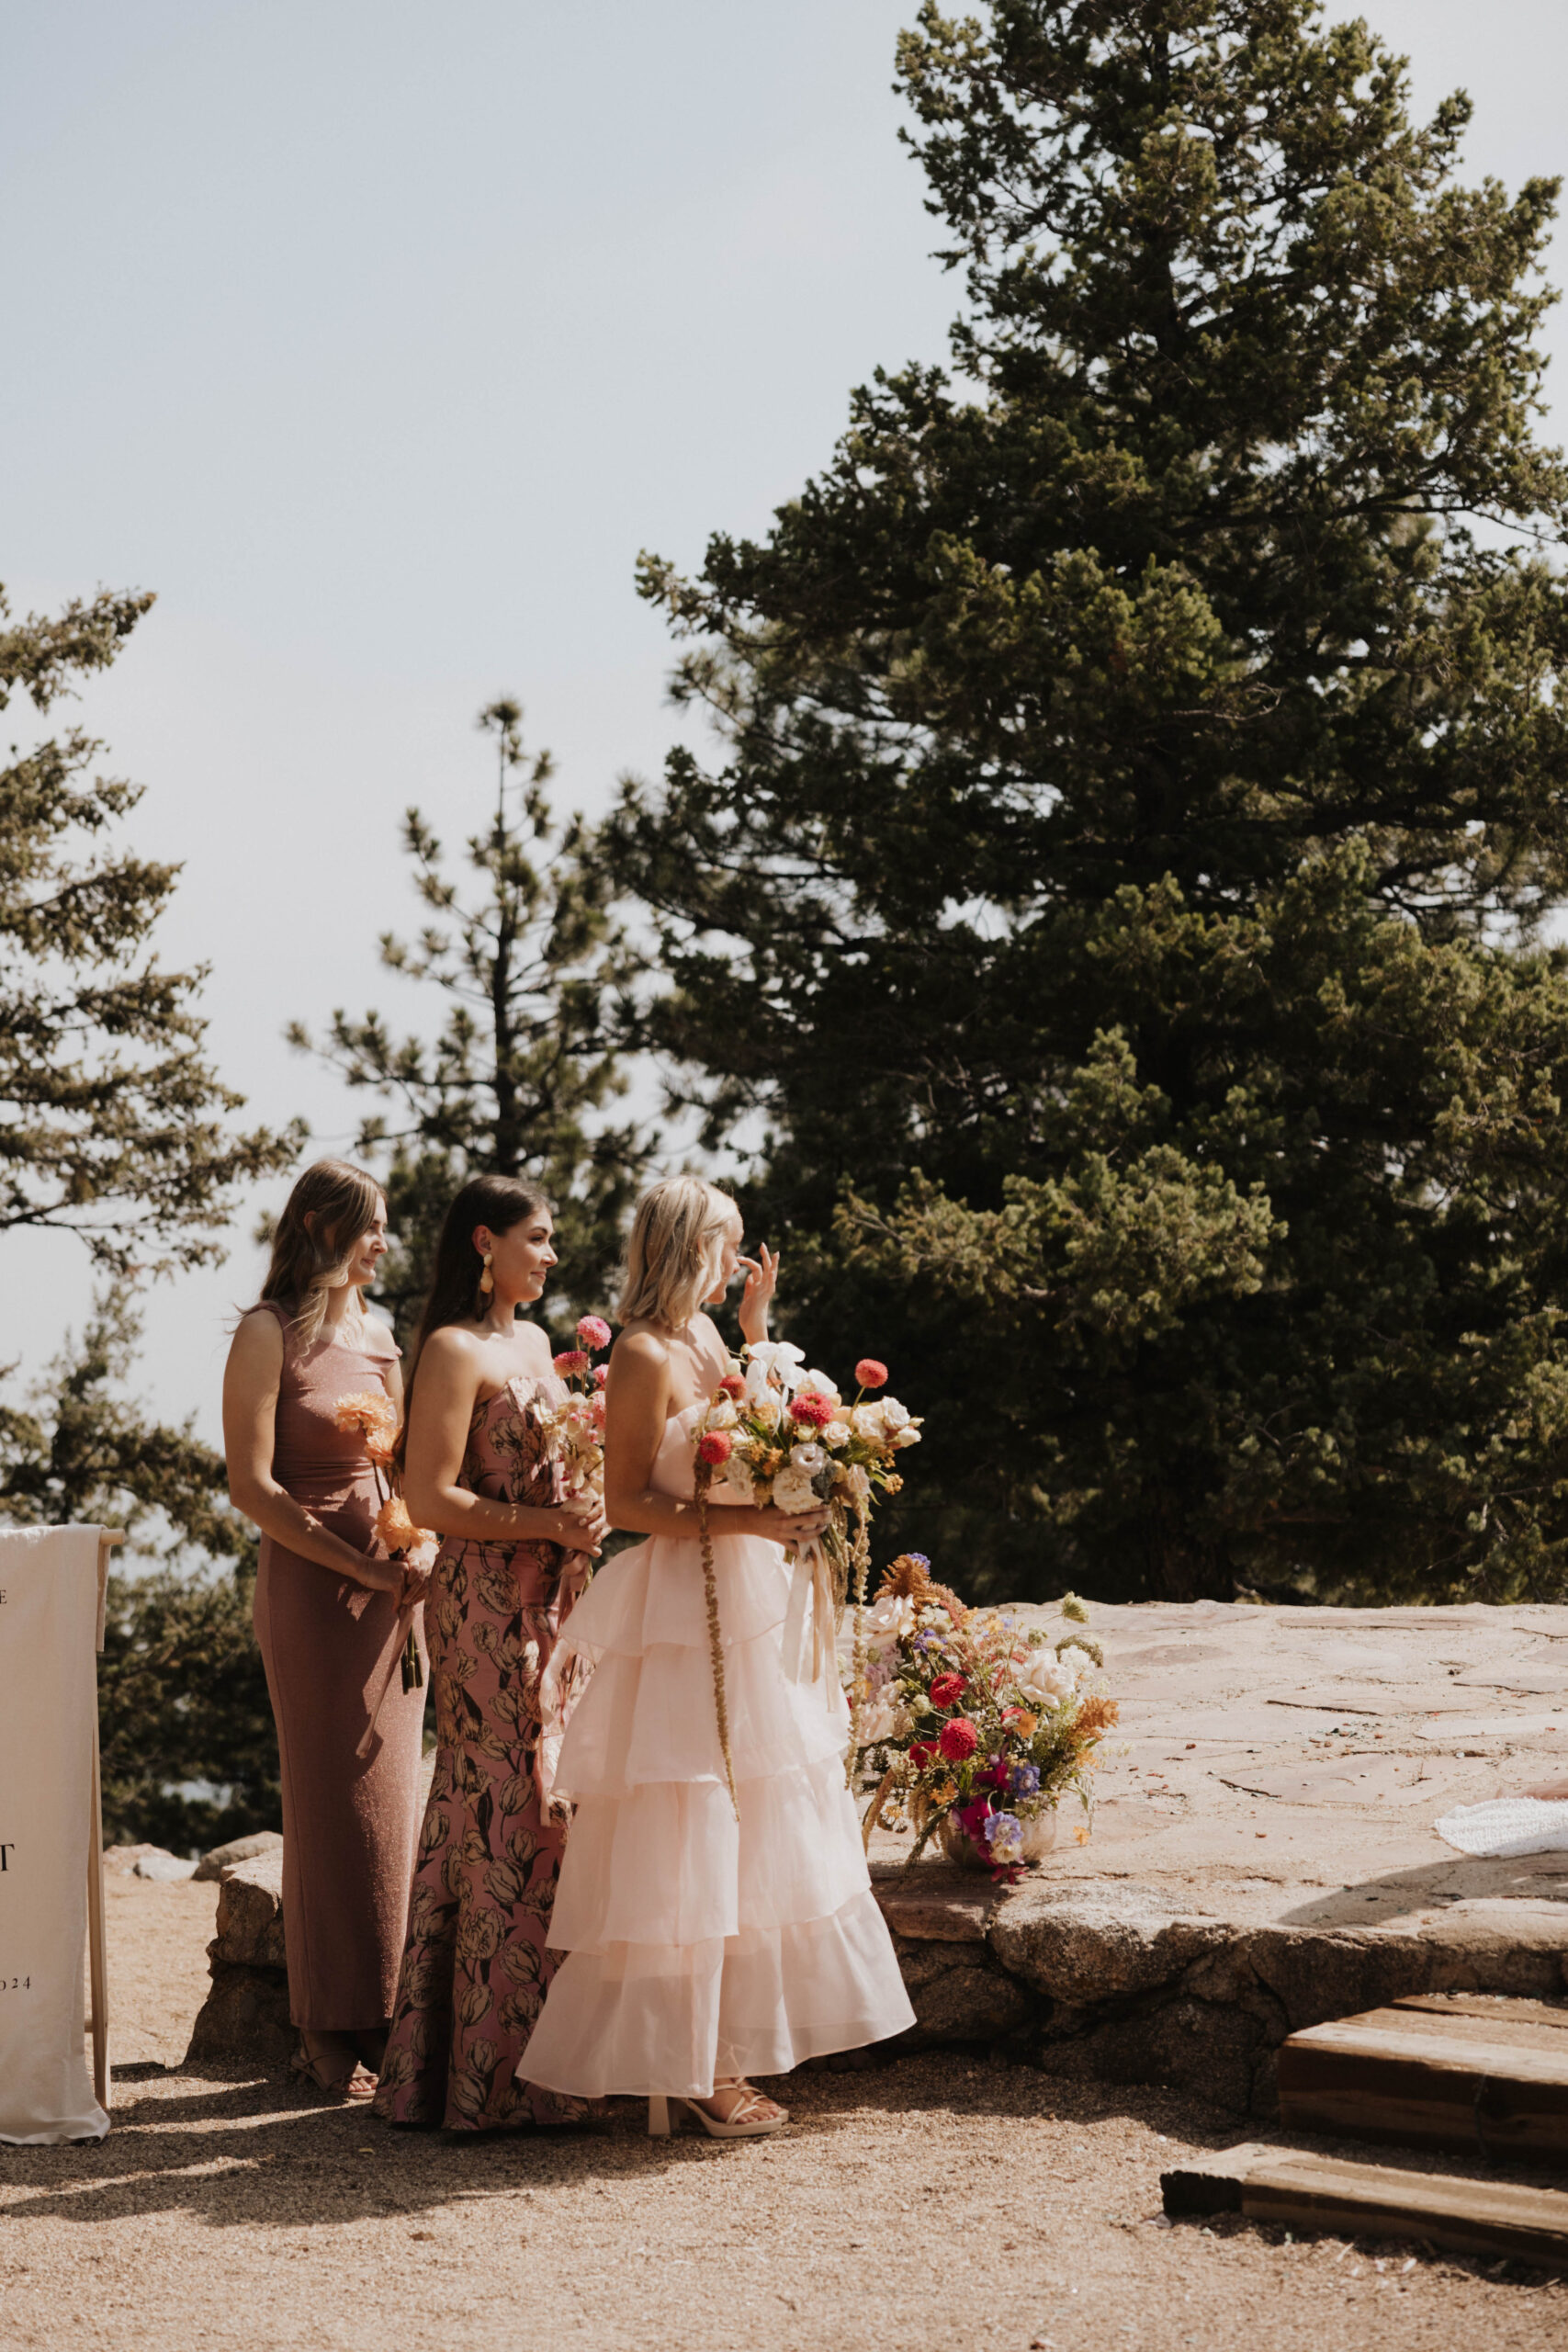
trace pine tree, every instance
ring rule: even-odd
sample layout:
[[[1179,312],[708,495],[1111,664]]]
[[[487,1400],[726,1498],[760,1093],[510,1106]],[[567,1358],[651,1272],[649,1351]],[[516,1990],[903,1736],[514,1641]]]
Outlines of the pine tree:
[[[612,892],[591,831],[581,817],[557,820],[547,794],[552,755],[525,752],[520,705],[503,697],[480,712],[478,726],[495,741],[497,798],[489,831],[468,842],[468,861],[480,886],[468,900],[446,874],[441,844],[416,807],[407,810],[403,833],[419,895],[434,919],[412,944],[384,933],[379,951],[387,968],[441,990],[449,1006],[434,1043],[415,1035],[396,1038],[378,1012],[356,1021],[337,1010],[320,1047],[301,1023],[289,1028],[289,1042],[339,1069],[352,1089],[367,1089],[396,1108],[363,1119],[354,1148],[372,1165],[386,1168],[389,1222],[394,1239],[378,1291],[405,1338],[422,1304],[439,1227],[452,1195],[469,1174],[489,1171],[540,1182],[554,1199],[558,1271],[546,1311],[604,1310],[627,1211],[656,1140],[646,1126],[604,1125],[602,1114],[627,1085],[616,1041],[638,965],[613,914]]]
[[[1238,1582],[1353,1596],[1558,1592],[1568,1563],[1568,1346],[1563,1330],[1568,967],[1541,931],[1568,878],[1567,606],[1554,559],[1568,526],[1568,471],[1538,440],[1542,261],[1556,184],[1465,188],[1453,177],[1468,101],[1411,122],[1403,70],[1359,22],[1325,28],[1314,0],[998,0],[975,20],[924,8],[898,54],[931,202],[968,288],[951,374],[913,367],[859,390],[835,458],[757,544],[716,537],[695,581],[647,558],[642,584],[687,641],[676,691],[714,716],[725,763],[672,753],[660,790],[628,788],[615,824],[619,867],[660,919],[672,989],[656,1012],[656,1042],[706,1074],[710,1142],[763,1129],[752,1204],[789,1250],[799,1335],[820,1361],[874,1349],[931,1424],[893,1540],[919,1541],[960,1588],[1228,1595]]]
[[[166,971],[157,964],[151,937],[180,869],[132,857],[116,845],[113,830],[142,797],[139,787],[89,774],[103,747],[75,729],[13,752],[0,773],[0,1232],[51,1229],[77,1233],[102,1267],[191,1265],[221,1256],[220,1235],[241,1185],[287,1164],[298,1149],[299,1135],[233,1134],[224,1122],[243,1099],[221,1085],[199,1049],[205,1025],[192,1009],[205,973]],[[42,715],[82,677],[107,668],[152,598],[105,593],[49,617],[13,621],[0,594],[0,710],[20,691]]]

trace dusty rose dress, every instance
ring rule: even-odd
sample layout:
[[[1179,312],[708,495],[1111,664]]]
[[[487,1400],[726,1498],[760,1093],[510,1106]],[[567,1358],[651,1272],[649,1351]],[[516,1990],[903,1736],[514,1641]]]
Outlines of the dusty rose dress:
[[[408,1633],[392,1600],[301,1557],[264,1534],[253,1608],[281,1751],[284,1845],[283,1899],[291,2018],[297,2026],[317,2031],[375,2030],[391,2015],[406,1917],[418,1822],[423,1690],[403,1693],[398,1662]],[[363,1348],[326,1341],[299,1355],[288,1342],[285,1310],[271,1306],[285,1328],[285,1361],[276,1416],[274,1476],[324,1526],[359,1551],[378,1552],[370,1532],[381,1497],[360,1435],[338,1429],[333,1408],[345,1394],[383,1388],[399,1351],[385,1326],[370,1322]],[[355,1754],[375,1713],[376,1734],[364,1758]]]
[[[438,1747],[422,1837],[393,2022],[376,2100],[377,2114],[396,2124],[482,2130],[576,2120],[589,2110],[584,2100],[546,2093],[513,2079],[518,2059],[540,2009],[555,1965],[547,1946],[564,1833],[543,1820],[534,1768],[540,1730],[540,1681],[564,1621],[587,1579],[589,1561],[546,1542],[503,1545],[447,1540],[435,1564],[427,1607]],[[565,1391],[554,1381],[514,1380],[475,1412],[461,1481],[478,1495],[540,1509],[558,1499],[555,1468],[542,1457],[536,1399],[558,1400]]]

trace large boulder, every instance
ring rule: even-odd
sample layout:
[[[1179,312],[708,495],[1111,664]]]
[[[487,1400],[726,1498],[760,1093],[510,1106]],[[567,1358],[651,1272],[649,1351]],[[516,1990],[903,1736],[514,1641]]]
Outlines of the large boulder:
[[[276,2061],[291,2053],[297,2036],[289,2018],[282,1901],[282,1839],[251,1857],[223,1865],[218,1901],[217,1933],[209,1947],[212,1985],[193,2029],[186,2060],[238,2057]]]

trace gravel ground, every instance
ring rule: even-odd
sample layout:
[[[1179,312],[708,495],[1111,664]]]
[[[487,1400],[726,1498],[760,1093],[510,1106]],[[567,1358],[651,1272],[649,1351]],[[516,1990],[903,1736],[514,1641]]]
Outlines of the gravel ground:
[[[862,2072],[804,2074],[782,2087],[796,2121],[773,2143],[649,2143],[629,2102],[595,2131],[467,2143],[389,2132],[363,2115],[310,2102],[284,2082],[176,2071],[202,1979],[214,1890],[129,1882],[110,1897],[118,2079],[113,2132],[101,2145],[0,2152],[0,2346],[245,2347],[295,2346],[444,2352],[470,2340],[502,2352],[581,2344],[625,2352],[716,2352],[774,2344],[788,2352],[1020,2352],[1134,2345],[1313,2352],[1342,2347],[1561,2347],[1568,2332],[1568,2282],[1335,2238],[1302,2243],[1237,2222],[1163,2223],[1157,2174],[1173,2154],[1247,2136],[1236,2120],[1155,2090],[1063,2086],[1025,2068],[934,2053]]]

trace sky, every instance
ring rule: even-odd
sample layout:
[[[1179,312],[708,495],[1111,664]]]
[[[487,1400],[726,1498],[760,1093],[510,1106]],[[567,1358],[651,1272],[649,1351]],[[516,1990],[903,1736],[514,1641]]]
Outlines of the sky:
[[[211,1057],[259,1122],[308,1118],[316,1151],[347,1148],[360,1103],[282,1042],[286,1023],[378,1005],[398,1026],[420,1018],[417,996],[378,965],[377,935],[416,919],[398,831],[410,801],[454,844],[482,820],[493,774],[473,718],[501,692],[523,700],[530,742],[554,749],[561,806],[602,809],[626,770],[650,775],[683,727],[664,699],[671,644],[633,585],[639,548],[695,567],[711,532],[757,532],[829,457],[853,387],[879,366],[942,360],[960,287],[930,255],[938,238],[892,87],[894,42],[914,0],[58,0],[9,15],[0,89],[0,209],[7,226],[0,405],[0,575],[15,609],[47,609],[103,585],[158,594],[119,662],[72,713],[108,745],[103,767],[148,787],[127,840],[185,868],[159,941],[166,964],[210,966],[203,998]],[[1359,11],[1410,62],[1417,111],[1461,85],[1476,102],[1466,171],[1505,181],[1568,171],[1568,13],[1558,0],[1374,0]],[[274,1182],[238,1218],[228,1264],[152,1290],[137,1388],[159,1411],[214,1435],[227,1322],[258,1281],[254,1217],[288,1188]],[[80,1246],[62,1237],[0,1236],[0,1359],[36,1374],[87,1310],[92,1283]],[[1555,313],[1547,341],[1568,368],[1568,325]]]

